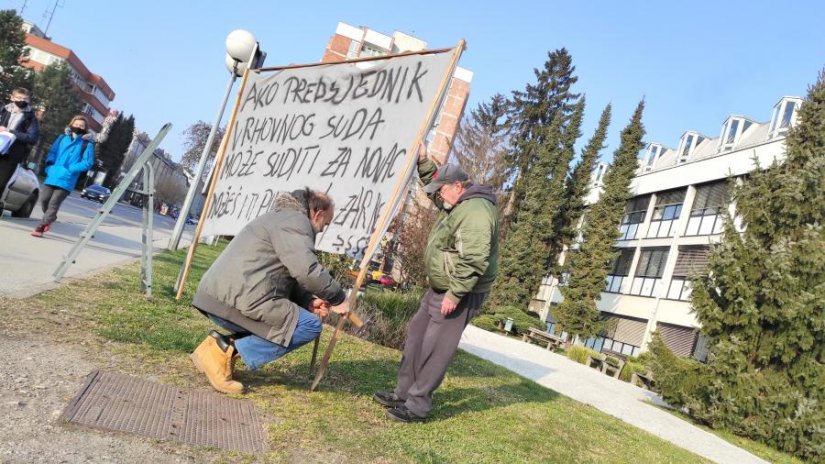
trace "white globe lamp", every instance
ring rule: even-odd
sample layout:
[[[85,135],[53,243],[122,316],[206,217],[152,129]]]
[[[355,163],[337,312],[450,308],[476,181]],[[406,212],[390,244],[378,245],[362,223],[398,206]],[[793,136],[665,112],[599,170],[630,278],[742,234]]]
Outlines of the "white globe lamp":
[[[255,49],[257,41],[254,35],[248,31],[241,29],[231,31],[226,38],[225,44],[227,53],[236,60],[243,62],[247,62]]]

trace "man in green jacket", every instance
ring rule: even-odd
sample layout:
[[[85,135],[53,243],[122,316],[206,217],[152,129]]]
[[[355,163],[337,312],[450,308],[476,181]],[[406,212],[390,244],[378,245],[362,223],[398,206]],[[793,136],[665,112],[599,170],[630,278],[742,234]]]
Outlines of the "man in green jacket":
[[[392,419],[404,422],[424,421],[432,408],[432,395],[441,383],[458,346],[463,331],[469,321],[479,313],[493,283],[497,270],[499,226],[495,195],[492,187],[472,184],[466,173],[457,166],[446,164],[438,168],[426,155],[426,148],[420,147],[418,167],[419,176],[425,185],[424,190],[440,210],[429,236],[425,253],[425,262],[429,288],[422,298],[419,309],[410,322],[396,385],[394,391],[379,391],[374,394],[373,399],[388,408],[387,414]]]

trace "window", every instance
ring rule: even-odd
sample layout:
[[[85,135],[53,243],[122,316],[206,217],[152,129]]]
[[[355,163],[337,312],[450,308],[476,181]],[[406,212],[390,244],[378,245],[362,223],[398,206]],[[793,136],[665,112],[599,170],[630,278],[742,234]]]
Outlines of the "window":
[[[705,138],[693,132],[687,132],[683,137],[678,152],[676,163],[679,164],[686,162],[689,158],[697,146],[703,142]]]
[[[651,297],[655,294],[659,287],[661,278],[663,274],[669,251],[669,247],[658,247],[656,248],[646,248],[642,249],[631,288],[630,294],[633,295]]]
[[[650,199],[650,195],[646,195],[634,198],[629,201],[626,207],[625,213],[620,226],[620,235],[619,240],[631,240],[636,238],[637,232],[640,224],[644,222]]]
[[[651,220],[647,235],[648,238],[672,237],[675,233],[676,228],[675,225],[680,216],[686,190],[680,189],[657,193],[656,205]]]
[[[786,102],[781,124],[780,128],[783,129],[790,127],[793,114],[796,104],[792,101]]]
[[[688,135],[683,145],[683,148],[681,153],[681,157],[686,159],[688,156],[693,143],[694,137],[694,135],[690,134],[692,135]]]
[[[598,336],[585,340],[584,344],[588,347],[600,352],[611,351],[631,356],[637,356],[640,352],[640,346],[643,340],[647,327],[647,321],[639,319],[618,316],[602,312],[601,316],[604,323],[604,329]]]
[[[691,290],[689,277],[693,275],[704,275],[707,273],[709,246],[697,245],[699,246],[680,246],[670,285],[668,291],[667,298],[670,299],[688,301],[690,298]]]
[[[725,144],[733,144],[736,138],[739,125],[740,121],[737,119],[733,119],[728,123],[727,135],[725,139]]]
[[[606,171],[606,166],[604,163],[600,163],[596,168],[594,171],[594,182],[595,184],[599,184],[601,183],[603,178]]]
[[[350,43],[347,54],[347,58],[349,59],[358,57],[359,52],[361,47],[361,43],[362,42],[353,40]]]
[[[368,43],[365,43],[361,49],[360,57],[364,57],[377,56],[382,56],[388,53],[384,50],[379,48]]]
[[[646,172],[652,170],[655,163],[662,154],[664,150],[662,146],[658,144],[649,144],[648,150],[647,157],[644,170]]]
[[[722,232],[724,212],[729,203],[728,184],[727,179],[698,186],[696,190],[696,194],[687,227],[685,233],[686,236],[706,235],[718,234]]]
[[[792,126],[795,120],[795,116],[799,108],[801,101],[796,98],[786,97],[774,106],[768,137],[769,140],[786,134],[788,129]]]
[[[625,248],[620,250],[619,255],[615,258],[610,272],[607,278],[606,286],[604,291],[614,293],[620,293],[624,278],[629,275],[629,271],[635,254],[635,249],[629,249]]]

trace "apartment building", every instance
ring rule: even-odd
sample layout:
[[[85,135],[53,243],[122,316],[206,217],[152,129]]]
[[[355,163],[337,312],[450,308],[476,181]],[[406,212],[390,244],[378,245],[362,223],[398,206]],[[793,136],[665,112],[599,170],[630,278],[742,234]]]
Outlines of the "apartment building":
[[[626,205],[616,249],[619,254],[614,262],[597,306],[606,322],[606,330],[599,336],[584,341],[585,345],[599,351],[608,350],[635,356],[644,351],[653,331],[658,331],[669,348],[676,354],[704,359],[707,347],[698,332],[699,324],[691,310],[689,276],[706,272],[709,245],[721,240],[724,212],[734,217],[734,225],[742,230],[729,194],[729,183],[753,170],[755,158],[764,167],[784,158],[786,131],[796,123],[797,113],[802,101],[800,97],[783,97],[775,104],[769,122],[760,122],[741,115],[730,115],[722,123],[719,137],[713,137],[691,130],[684,133],[674,149],[660,143],[649,143],[641,157],[639,170],[630,187],[633,196]],[[548,323],[550,330],[557,331],[551,308],[563,300],[558,286],[565,285],[565,275],[559,279],[551,275],[545,279],[532,305]],[[595,202],[601,189],[601,180],[608,166],[600,164],[594,173],[589,202]]]
[[[90,128],[95,131],[100,131],[104,119],[109,112],[111,103],[115,97],[115,93],[101,76],[90,71],[75,53],[70,49],[51,41],[41,30],[31,23],[24,23],[26,48],[28,55],[20,64],[37,72],[49,65],[62,61],[68,64],[74,83],[79,91],[84,104],[81,112],[90,115]]]
[[[396,30],[391,37],[366,27],[357,27],[339,21],[335,33],[330,39],[321,62],[333,63],[360,57],[380,56],[411,51],[419,51],[427,49],[427,42]],[[441,164],[447,161],[469,94],[473,73],[465,68],[457,67],[450,82],[447,94],[441,105],[433,126],[426,136],[429,154]]]

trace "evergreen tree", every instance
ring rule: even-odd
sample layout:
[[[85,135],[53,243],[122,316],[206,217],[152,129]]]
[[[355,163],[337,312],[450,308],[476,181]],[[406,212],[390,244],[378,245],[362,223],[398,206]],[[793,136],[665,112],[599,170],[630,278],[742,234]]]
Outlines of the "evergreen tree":
[[[40,136],[37,149],[38,159],[42,159],[44,154],[59,135],[63,133],[73,116],[77,115],[82,107],[82,101],[72,82],[68,65],[64,61],[47,66],[40,72],[36,74],[34,79],[33,104],[44,109],[44,113],[40,123]]]
[[[570,119],[568,127],[564,132],[558,152],[554,160],[554,165],[550,176],[551,182],[546,196],[542,214],[547,214],[550,219],[549,234],[546,239],[546,249],[544,259],[544,271],[541,275],[546,275],[551,265],[557,261],[560,250],[556,245],[562,233],[560,221],[566,201],[565,195],[566,191],[566,185],[569,179],[568,172],[570,168],[570,164],[575,155],[575,143],[581,135],[580,129],[585,105],[585,99],[583,96],[576,106]],[[542,279],[539,277],[535,290],[538,291],[538,283]]]
[[[641,121],[644,105],[643,100],[638,105],[629,123],[622,132],[620,145],[614,154],[613,164],[604,177],[603,190],[598,200],[587,212],[582,232],[583,241],[577,253],[571,253],[570,260],[571,272],[569,285],[561,288],[564,301],[556,308],[554,315],[562,329],[572,334],[588,337],[596,335],[600,327],[599,316],[596,303],[604,289],[609,268],[615,256],[613,250],[619,235],[619,227],[625,206],[630,196],[629,185],[638,167],[638,154],[643,145],[642,141],[645,131]]]
[[[25,48],[25,34],[22,28],[24,20],[13,10],[0,10],[0,100],[6,101],[13,88],[22,87],[32,90],[31,72],[19,64],[21,59],[25,59],[27,54]]]
[[[536,84],[527,84],[524,91],[514,91],[510,105],[510,122],[514,130],[513,148],[509,155],[506,164],[511,167],[507,177],[514,182],[502,226],[503,231],[507,230],[510,222],[517,216],[515,212],[525,194],[525,186],[523,180],[531,166],[535,162],[543,142],[543,135],[556,117],[561,118],[560,130],[565,128],[581,94],[571,92],[571,87],[579,80],[574,74],[576,68],[572,64],[572,57],[564,47],[549,53],[543,69],[534,69]]]
[[[579,94],[570,92],[577,79],[570,54],[563,48],[549,53],[543,69],[534,69],[536,83],[527,85],[524,91],[515,91],[509,106],[509,124],[513,131],[513,148],[508,154],[506,164],[511,167],[507,177],[513,183],[501,222],[502,259],[498,277],[489,302],[490,307],[509,305],[526,309],[541,280],[548,257],[554,211],[558,208],[559,195],[551,198],[551,191],[559,180],[558,170],[563,169],[562,187],[571,156],[567,157],[564,148],[568,145],[567,138],[577,139],[584,105]],[[527,221],[522,227],[515,225],[522,220]],[[571,124],[574,113],[578,119]]]
[[[571,175],[567,180],[563,202],[558,215],[554,221],[554,236],[551,241],[550,267],[554,274],[558,274],[560,269],[554,269],[558,258],[563,249],[570,246],[577,233],[577,225],[585,210],[585,198],[590,190],[593,172],[599,159],[599,154],[605,147],[604,143],[606,139],[608,127],[610,123],[612,107],[609,103],[602,112],[598,125],[593,135],[582,152],[581,158],[572,171]]]
[[[478,184],[492,185],[498,191],[506,180],[507,166],[505,160],[507,153],[507,147],[509,127],[504,120],[506,115],[507,108],[505,99],[502,95],[498,94],[492,97],[489,102],[482,102],[464,118],[456,137],[453,153],[458,163],[469,176],[472,181]]]
[[[108,138],[97,147],[97,158],[101,166],[107,173],[104,185],[109,188],[113,188],[119,177],[121,166],[133,138],[135,129],[135,124],[133,114],[126,118],[120,113],[111,125]]]
[[[709,276],[693,280],[692,306],[710,347],[708,361],[689,381],[695,388],[675,394],[669,389],[666,394],[675,398],[674,404],[688,405],[693,415],[701,420],[760,440],[811,461],[825,461],[825,283],[825,75],[823,71],[799,111],[798,124],[787,134],[785,163],[774,162],[766,171],[759,166],[732,192],[737,212],[746,228],[740,233],[728,219],[721,244],[713,247],[709,260]],[[658,375],[688,376],[668,362],[665,347],[653,345],[651,349],[657,357]]]
[[[561,204],[567,170],[573,155],[573,146],[579,135],[584,108],[583,98],[575,107],[567,128],[562,128],[563,118],[556,118],[543,135],[537,159],[524,178],[525,196],[519,207],[516,219],[503,243],[500,270],[490,303],[493,307],[510,306],[526,309],[532,297],[538,290],[542,277],[546,272],[550,241],[553,234],[553,219]]]

